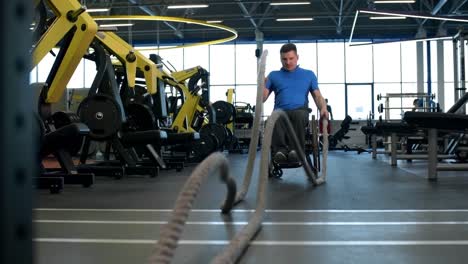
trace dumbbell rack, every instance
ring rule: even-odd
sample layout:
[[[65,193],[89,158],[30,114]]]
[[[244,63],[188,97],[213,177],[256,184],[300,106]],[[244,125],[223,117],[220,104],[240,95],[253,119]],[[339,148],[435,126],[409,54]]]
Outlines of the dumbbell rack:
[[[390,107],[390,98],[408,98],[423,99],[423,107],[418,108],[419,110],[423,110],[423,112],[427,112],[431,109],[430,105],[430,101],[434,99],[435,99],[435,94],[433,94],[429,95],[425,93],[388,93],[384,96],[380,95],[382,94],[377,95],[377,100],[379,101],[383,99],[385,99],[384,105],[382,104],[379,105],[378,110],[379,113],[385,112],[384,117],[385,120],[390,120],[390,110],[392,110],[399,109],[400,111],[413,109],[413,107],[402,107],[404,106],[396,107]]]

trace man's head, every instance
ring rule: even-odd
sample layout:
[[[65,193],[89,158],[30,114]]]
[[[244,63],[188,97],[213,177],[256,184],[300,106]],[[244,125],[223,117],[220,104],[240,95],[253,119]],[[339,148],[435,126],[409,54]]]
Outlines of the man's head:
[[[280,55],[283,68],[289,71],[296,69],[297,65],[298,58],[297,49],[295,45],[291,43],[289,43],[283,45],[280,50]]]

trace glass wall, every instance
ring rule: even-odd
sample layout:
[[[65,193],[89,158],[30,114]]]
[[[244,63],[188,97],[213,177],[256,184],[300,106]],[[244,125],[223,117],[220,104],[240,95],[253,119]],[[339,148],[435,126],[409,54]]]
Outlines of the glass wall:
[[[343,119],[347,113],[359,110],[346,100],[346,87],[353,85],[371,85],[372,89],[348,89],[348,93],[360,93],[358,94],[348,94],[348,98],[363,97],[363,102],[370,105],[362,105],[363,109],[373,109],[376,120],[379,116],[378,107],[384,100],[377,101],[377,95],[384,96],[389,93],[412,93],[417,92],[417,67],[416,42],[400,42],[371,45],[349,46],[344,40],[339,41],[326,41],[300,42],[296,43],[298,49],[299,61],[300,66],[314,71],[318,78],[320,90],[333,109],[333,119]],[[159,54],[170,69],[178,71],[199,65],[207,69],[210,73],[210,96],[212,101],[226,100],[226,89],[231,88],[236,88],[235,101],[250,103],[254,105],[256,100],[257,74],[257,59],[255,55],[256,43],[229,43],[225,44],[197,47],[144,51],[140,51],[147,56],[152,53]],[[437,93],[437,65],[443,63],[444,70],[445,110],[449,108],[454,102],[453,46],[451,41],[444,41],[443,61],[437,61],[437,51],[436,42],[431,42],[431,79],[432,93]],[[96,72],[96,67],[92,61],[82,60],[69,83],[67,88],[90,88]],[[281,69],[281,64],[279,51],[284,42],[266,43],[262,46],[269,51],[266,68],[266,76],[270,71]],[[45,82],[55,58],[49,53],[35,69],[31,71],[30,82]],[[413,98],[391,99],[391,107],[403,108],[411,107]],[[264,113],[268,115],[272,111],[274,103],[274,94],[265,102]],[[390,111],[390,118],[395,119],[401,118],[401,109]],[[424,86],[427,92],[427,66],[423,64],[424,74]],[[311,96],[308,103],[315,113],[316,107]],[[424,42],[424,64],[427,62],[426,53],[428,42]]]

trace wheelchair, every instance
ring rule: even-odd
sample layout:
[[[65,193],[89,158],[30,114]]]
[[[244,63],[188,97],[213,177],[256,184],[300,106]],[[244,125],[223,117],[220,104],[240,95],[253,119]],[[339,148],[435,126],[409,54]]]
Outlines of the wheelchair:
[[[306,127],[304,152],[306,157],[306,160],[312,169],[313,173],[317,176],[320,171],[320,164],[319,135],[318,120],[316,120],[314,114]],[[296,168],[303,166],[302,161],[292,162],[287,161],[281,163],[274,161],[273,157],[275,153],[271,152],[271,156],[269,168],[269,178],[281,178],[283,174],[283,169]],[[301,159],[301,157],[298,158]]]

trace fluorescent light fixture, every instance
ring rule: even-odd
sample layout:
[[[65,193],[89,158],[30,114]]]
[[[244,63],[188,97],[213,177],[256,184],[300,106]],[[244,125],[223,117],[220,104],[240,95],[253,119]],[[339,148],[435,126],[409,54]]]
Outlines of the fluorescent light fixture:
[[[92,8],[85,10],[89,13],[100,12],[106,12],[110,10],[109,8]]]
[[[375,0],[374,3],[377,4],[385,4],[402,3],[415,3],[415,0]]]
[[[376,20],[397,20],[406,19],[406,17],[396,16],[373,16],[369,17],[369,19]]]
[[[129,27],[135,25],[132,23],[117,23],[113,24],[104,24],[98,26],[101,28],[118,27]]]
[[[293,2],[272,2],[269,4],[273,6],[290,5],[308,5],[311,3],[307,1],[295,1]]]
[[[224,21],[222,20],[207,20],[206,23],[221,23]]]
[[[370,14],[375,15],[396,16],[400,17],[404,17],[419,18],[432,20],[449,21],[468,23],[468,19],[456,18],[444,16],[422,15],[418,15],[407,13],[400,13],[388,11],[377,11],[365,9],[363,10],[357,10],[355,16],[351,30],[351,32],[348,43],[351,45],[353,38],[354,32],[359,14],[360,13]],[[432,40],[436,40],[434,39],[429,39]],[[423,39],[426,40],[428,39]]]
[[[200,4],[196,5],[170,5],[166,8],[171,9],[179,9],[196,8],[205,8],[209,7],[209,5],[203,4]]]
[[[425,38],[421,38],[413,39],[388,41],[376,42],[357,43],[355,44],[349,43],[349,46],[360,46],[371,45],[384,44],[393,43],[412,42],[419,42],[428,41],[447,40],[452,40],[455,38],[451,36],[445,36],[443,37],[437,37]]]
[[[456,18],[455,18],[443,16],[420,15],[407,13],[385,12],[386,11],[359,10],[357,12],[361,13],[377,15],[395,16],[402,17],[420,18],[424,19],[437,20],[445,21],[462,22],[468,23],[468,19]]]
[[[276,21],[281,22],[297,21],[311,21],[314,19],[312,18],[280,18],[276,19]]]

